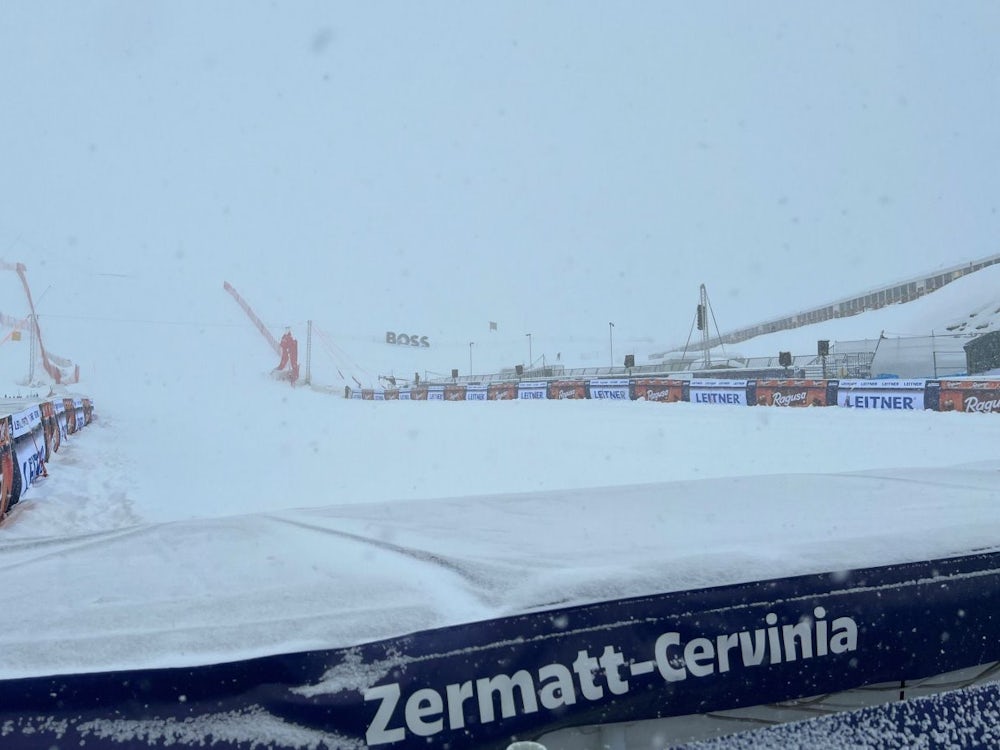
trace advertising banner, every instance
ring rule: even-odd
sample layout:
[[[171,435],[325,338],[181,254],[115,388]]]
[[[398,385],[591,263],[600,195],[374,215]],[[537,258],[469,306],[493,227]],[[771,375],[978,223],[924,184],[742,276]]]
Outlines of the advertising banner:
[[[445,397],[444,392],[444,386],[428,386],[427,391],[427,400],[443,401]]]
[[[64,398],[63,401],[64,405],[66,425],[68,434],[75,434],[77,427],[76,414],[73,399],[69,398]]]
[[[42,427],[41,410],[39,405],[35,404],[10,414],[13,443],[13,460],[15,464],[15,472],[20,474],[20,488],[15,477],[15,486],[12,491],[11,504],[16,503],[44,471],[45,449],[45,439]]]
[[[753,405],[788,407],[827,406],[836,404],[836,387],[831,388],[826,380],[791,379],[763,379],[750,382],[748,387],[749,403]]]
[[[688,387],[688,381],[664,378],[638,378],[633,380],[633,392],[635,400],[640,400],[669,403],[689,400]]]
[[[518,399],[524,400],[537,399],[547,399],[547,384],[544,382],[520,382],[518,385]]]
[[[601,379],[591,380],[588,385],[589,398],[594,399],[630,400],[630,380],[626,378],[624,379]]]
[[[489,400],[514,400],[518,398],[518,388],[516,383],[496,383],[488,385],[487,394]]]
[[[12,489],[14,481],[14,467],[11,417],[3,414],[0,418],[0,520],[5,515],[12,501]]]
[[[350,394],[351,400],[362,400],[363,396],[362,390],[351,390]]]
[[[570,399],[583,399],[587,398],[586,382],[582,381],[557,380],[553,381],[548,384],[548,398],[557,400]]]
[[[42,415],[43,432],[46,446],[44,459],[47,463],[51,459],[51,455],[59,450],[60,442],[60,433],[58,424],[56,420],[53,403],[50,401],[45,401],[39,404]]]
[[[40,428],[42,423],[42,417],[40,405],[36,404],[27,405],[20,401],[21,406],[11,414],[12,428],[12,435],[15,439],[28,434]]]
[[[942,411],[956,411],[982,413],[1000,413],[1000,380],[942,380],[937,386],[937,408]],[[928,383],[927,397],[929,401],[931,394],[931,383]],[[931,404],[927,403],[928,408],[936,408]]]
[[[66,440],[68,433],[65,402],[63,399],[55,399],[51,402],[59,430],[61,442]]]
[[[421,400],[425,401],[428,400],[428,388],[425,386],[415,386],[410,388],[410,400],[418,401]]]
[[[843,379],[839,381],[837,402],[839,406],[853,408],[888,410],[924,410],[924,402],[926,379],[877,379],[869,380]]]
[[[411,400],[411,388],[401,388],[398,393],[398,400]]]
[[[703,378],[690,380],[690,401],[694,403],[724,405],[747,405],[747,380],[736,380]]]
[[[73,398],[73,405],[76,423],[76,431],[80,431],[85,426],[86,422],[84,411],[84,404],[82,398]]]
[[[594,603],[430,630],[347,648],[279,655],[211,666],[28,678],[0,682],[0,720],[4,727],[4,747],[23,750],[56,746],[101,750],[138,744],[190,746],[409,750],[433,748],[500,750],[515,740],[529,740],[558,728],[708,713],[857,688],[866,685],[921,678],[1000,660],[1000,552],[780,579]]]
[[[471,384],[466,387],[466,400],[473,401],[483,401],[487,400],[488,394],[488,389],[486,385]]]
[[[400,400],[400,390],[395,388],[391,389],[384,390],[384,400]]]
[[[360,392],[362,400],[375,400],[375,393],[374,389],[368,388],[362,388]]]
[[[445,386],[444,391],[444,400],[449,401],[466,401],[466,386],[464,385],[453,384]]]

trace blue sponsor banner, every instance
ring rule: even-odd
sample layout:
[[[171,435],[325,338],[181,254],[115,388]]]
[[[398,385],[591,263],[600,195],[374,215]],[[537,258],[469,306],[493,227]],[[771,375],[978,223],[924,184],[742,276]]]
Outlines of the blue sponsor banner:
[[[395,750],[438,748],[503,748],[514,739],[530,739],[561,727],[687,715],[768,703],[895,680],[920,678],[1000,659],[1000,553],[985,553],[941,560],[748,583],[591,604],[443,628],[347,648],[276,656],[211,666],[22,679],[0,682],[0,714],[4,748],[86,747],[119,749],[130,744],[205,744],[219,748],[384,748]]]

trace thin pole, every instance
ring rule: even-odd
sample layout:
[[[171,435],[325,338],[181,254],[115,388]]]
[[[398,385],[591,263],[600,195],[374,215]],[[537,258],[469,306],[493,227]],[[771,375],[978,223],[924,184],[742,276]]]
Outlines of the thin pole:
[[[614,367],[613,344],[613,335],[614,323],[609,321],[609,337],[610,363],[611,367]]]
[[[311,385],[311,361],[312,339],[312,328],[313,324],[312,320],[307,320],[307,327],[306,353],[305,372],[305,377],[304,381],[306,385]]]
[[[29,364],[28,385],[32,384],[34,380],[35,368],[35,332],[37,325],[35,318],[35,314],[31,313],[29,317],[31,322],[29,328],[30,332],[29,345]]]

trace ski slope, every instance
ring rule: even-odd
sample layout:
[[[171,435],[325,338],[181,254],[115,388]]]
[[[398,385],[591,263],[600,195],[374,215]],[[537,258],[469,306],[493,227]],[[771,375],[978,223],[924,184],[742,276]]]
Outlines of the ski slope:
[[[202,664],[308,648],[334,648],[418,630],[569,604],[763,578],[929,558],[996,546],[1000,533],[1000,422],[991,415],[869,412],[831,408],[798,410],[600,402],[379,403],[351,401],[270,380],[271,355],[255,330],[233,324],[177,331],[177,342],[149,335],[151,324],[118,325],[114,339],[82,338],[97,363],[87,390],[96,402],[97,421],[56,455],[48,472],[0,529],[0,566],[7,571],[8,625],[0,636],[4,677],[109,669]],[[954,314],[947,288],[913,304],[916,312],[941,303],[940,320]],[[969,301],[985,274],[953,284]],[[105,367],[124,348],[135,369]],[[229,303],[219,289],[205,304]],[[220,304],[218,315],[243,313]],[[859,326],[868,315],[839,322]]]

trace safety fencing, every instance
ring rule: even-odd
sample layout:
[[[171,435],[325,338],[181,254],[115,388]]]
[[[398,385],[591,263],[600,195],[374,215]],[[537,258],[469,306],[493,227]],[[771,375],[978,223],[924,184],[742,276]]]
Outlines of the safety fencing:
[[[88,397],[51,397],[44,399],[0,399],[0,523],[40,478],[47,475],[47,465],[60,446],[91,422],[94,417],[93,403]]]
[[[61,357],[46,349],[33,298],[26,274],[26,266],[22,263],[9,263],[0,259],[0,271],[12,271],[18,276],[31,314],[25,318],[19,319],[0,313],[0,327],[10,327],[10,333],[0,339],[0,343],[16,336],[27,330],[31,336],[32,353],[31,366],[35,363],[34,347],[37,342],[38,357],[49,378],[56,384],[79,383],[79,365],[67,358]]]
[[[395,389],[344,389],[348,399],[384,401],[489,401],[512,400],[569,400],[592,399],[621,401],[686,402],[711,405],[792,407],[831,406],[859,409],[905,411],[923,410],[1000,413],[1000,379],[808,379],[776,379],[732,380],[711,378],[683,379],[638,377],[580,380],[557,379],[475,384],[461,383],[414,386]]]

